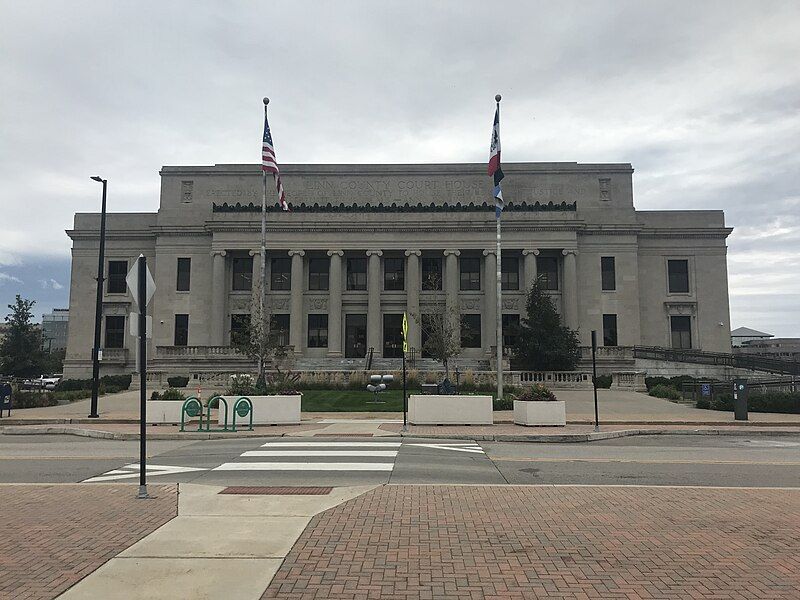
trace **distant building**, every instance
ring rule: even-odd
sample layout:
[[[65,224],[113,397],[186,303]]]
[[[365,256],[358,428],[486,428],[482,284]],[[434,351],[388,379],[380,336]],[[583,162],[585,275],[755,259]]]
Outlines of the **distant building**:
[[[773,338],[769,339],[764,339],[752,340],[745,342],[742,346],[735,349],[735,352],[745,354],[767,356],[771,358],[800,362],[800,338]]]
[[[775,336],[773,334],[762,332],[746,327],[739,327],[731,332],[731,343],[732,347],[742,347],[746,342],[766,340]]]
[[[65,350],[67,346],[69,318],[69,309],[63,308],[55,308],[52,313],[43,315],[42,318],[42,339],[44,348],[50,350]]]

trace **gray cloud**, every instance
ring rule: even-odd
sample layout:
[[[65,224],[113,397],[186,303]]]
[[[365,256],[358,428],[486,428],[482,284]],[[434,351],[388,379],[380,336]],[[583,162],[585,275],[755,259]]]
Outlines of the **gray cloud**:
[[[800,107],[800,4],[792,1],[733,2],[395,2],[16,2],[0,0],[0,168],[0,266],[68,254],[69,241],[63,233],[75,212],[99,208],[99,187],[87,177],[98,173],[108,178],[110,210],[154,210],[158,203],[160,165],[258,161],[262,95],[272,96],[271,119],[280,162],[412,162],[485,160],[494,93],[502,91],[504,159],[509,160],[631,161],[636,169],[635,195],[638,208],[723,208],[735,232],[729,242],[732,322],[783,335],[800,335],[800,290],[794,280],[799,257]]]

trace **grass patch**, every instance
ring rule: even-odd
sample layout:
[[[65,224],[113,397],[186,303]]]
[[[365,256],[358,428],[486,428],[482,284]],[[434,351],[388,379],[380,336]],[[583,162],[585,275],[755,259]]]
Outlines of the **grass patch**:
[[[301,405],[303,411],[314,412],[403,412],[403,398],[402,389],[390,389],[379,394],[379,399],[385,403],[379,404],[367,403],[374,400],[374,394],[364,390],[303,390]]]

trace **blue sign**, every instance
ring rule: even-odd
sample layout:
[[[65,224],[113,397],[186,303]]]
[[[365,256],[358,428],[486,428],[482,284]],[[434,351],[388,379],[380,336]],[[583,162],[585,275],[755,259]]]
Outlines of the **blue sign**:
[[[705,397],[711,396],[712,388],[711,384],[707,383],[703,383],[700,387],[701,387],[701,394],[704,398]]]

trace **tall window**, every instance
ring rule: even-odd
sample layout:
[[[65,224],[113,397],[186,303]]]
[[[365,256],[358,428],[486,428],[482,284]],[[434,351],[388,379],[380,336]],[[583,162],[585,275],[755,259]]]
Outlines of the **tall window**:
[[[520,314],[502,314],[502,324],[503,346],[504,348],[510,348],[516,344],[519,333],[520,319]]]
[[[328,345],[328,314],[308,314],[308,348],[326,348]]]
[[[188,338],[189,316],[188,314],[175,314],[174,346],[188,346]]]
[[[270,330],[276,337],[276,341],[279,346],[288,346],[289,342],[290,314],[272,314],[270,317]]]
[[[105,317],[105,348],[124,348],[125,323],[125,316],[109,315]]]
[[[126,279],[128,268],[128,262],[125,260],[112,260],[108,262],[107,293],[125,293],[127,288]]]
[[[617,327],[617,314],[603,314],[603,346],[618,346]]]
[[[543,289],[555,291],[559,289],[558,264],[557,257],[539,256],[536,259],[538,279]]]
[[[460,336],[462,348],[481,348],[481,314],[462,314],[461,319]]]
[[[286,291],[291,289],[291,259],[286,257],[271,258],[271,264],[270,285],[272,290],[279,291]]]
[[[176,291],[190,291],[191,258],[189,258],[177,258]]]
[[[480,258],[462,257],[460,260],[460,290],[465,291],[480,291]]]
[[[502,290],[519,290],[519,261],[518,257],[501,257],[501,280]]]
[[[240,343],[245,344],[249,338],[249,329],[251,317],[250,314],[231,314],[231,343],[234,344]]]
[[[384,289],[387,291],[402,291],[404,288],[404,264],[405,260],[402,258],[384,258]]]
[[[422,291],[433,291],[442,290],[442,261],[441,257],[422,257]]]
[[[309,290],[323,291],[329,289],[329,259],[325,258],[311,258],[309,261]]]
[[[601,289],[604,291],[612,291],[616,290],[615,257],[601,257]]]
[[[235,291],[248,291],[252,289],[252,281],[253,261],[252,257],[234,257],[232,260],[232,289]]]
[[[671,316],[670,319],[672,348],[679,349],[688,349],[692,348],[691,331],[691,316]]]
[[[669,293],[689,293],[689,283],[688,260],[668,260],[668,287]]]
[[[362,257],[356,258],[347,258],[347,290],[354,291],[363,291],[367,289],[367,259]]]

